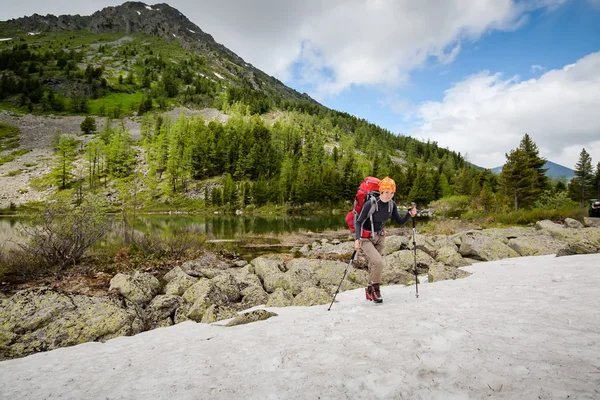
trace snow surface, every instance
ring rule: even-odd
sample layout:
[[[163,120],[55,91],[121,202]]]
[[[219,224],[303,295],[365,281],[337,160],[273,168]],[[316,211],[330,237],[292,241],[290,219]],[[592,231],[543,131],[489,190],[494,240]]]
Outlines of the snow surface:
[[[12,40],[12,38],[0,38],[0,41],[5,41]]]
[[[196,32],[188,28],[188,31],[192,33],[196,33]]]
[[[221,79],[225,79],[225,78],[216,72],[213,72],[215,76],[216,76]]]
[[[364,301],[364,290],[341,292],[330,312],[328,306],[268,308],[280,315],[264,321],[233,327],[188,322],[102,343],[87,343],[0,363],[0,397],[10,399],[362,399],[600,399],[600,254],[556,258],[552,256],[524,257],[477,264],[464,269],[475,273],[466,279],[419,284],[420,298],[415,298],[415,286],[383,286],[384,304],[378,305]]]
[[[149,10],[153,10],[151,6],[145,5],[145,8]]]
[[[141,15],[141,12],[139,11],[137,11],[138,15]]]

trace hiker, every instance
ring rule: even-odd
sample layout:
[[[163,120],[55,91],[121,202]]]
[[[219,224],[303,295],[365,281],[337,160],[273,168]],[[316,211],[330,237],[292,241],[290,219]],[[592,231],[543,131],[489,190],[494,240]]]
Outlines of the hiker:
[[[415,216],[417,212],[415,207],[409,208],[409,212],[403,217],[400,217],[397,205],[392,199],[396,190],[395,181],[386,176],[379,184],[379,196],[375,195],[374,200],[365,202],[361,212],[356,220],[355,227],[355,250],[362,250],[369,261],[368,267],[369,275],[369,282],[366,290],[366,299],[380,304],[383,300],[380,290],[380,285],[383,266],[383,259],[382,255],[384,247],[385,234],[384,227],[386,221],[392,217],[402,227],[410,218]],[[369,218],[369,211],[371,207],[376,207],[376,211]]]
[[[600,218],[600,201],[596,201],[592,204],[589,214],[590,217],[595,217]]]

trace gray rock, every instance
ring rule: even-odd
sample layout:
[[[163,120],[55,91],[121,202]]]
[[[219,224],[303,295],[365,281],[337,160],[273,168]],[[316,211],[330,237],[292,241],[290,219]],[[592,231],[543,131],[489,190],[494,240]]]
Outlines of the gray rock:
[[[103,341],[120,336],[137,334],[143,330],[143,320],[139,318],[134,306],[125,300],[114,297],[77,295],[46,289],[31,289],[18,292],[9,299],[4,301],[0,310],[0,358],[22,357],[36,352],[45,351],[92,341]]]
[[[332,300],[332,295],[327,291],[322,289],[310,287],[305,289],[299,294],[294,298],[292,305],[295,306],[312,306],[316,305],[325,304]]]
[[[294,298],[291,292],[287,291],[280,288],[268,296],[268,300],[266,304],[267,307],[284,307],[291,306],[293,302]]]
[[[151,301],[153,297],[159,293],[161,288],[160,282],[153,275],[146,273],[136,271],[133,275],[119,273],[112,278],[110,282],[110,286],[109,290],[115,290],[125,297],[129,300],[137,304],[143,305]]]
[[[231,327],[233,326],[245,324],[265,320],[274,316],[278,316],[278,314],[264,310],[253,310],[253,311],[240,315],[236,317],[231,321],[225,325]]]
[[[440,264],[436,264],[431,266],[430,267],[428,273],[428,282],[433,282],[445,280],[453,280],[467,277],[471,275],[471,273],[458,268],[451,267]]]
[[[600,218],[592,217],[584,217],[584,224],[587,228],[588,227],[600,228]]]
[[[552,254],[556,254],[559,250],[565,246],[565,243],[556,239],[548,235],[538,235],[536,236],[530,236],[514,238],[509,240],[508,246],[517,252],[521,256],[531,256]]]
[[[570,218],[565,218],[564,222],[564,226],[568,228],[575,229],[581,229],[584,227],[582,223],[574,219]]]
[[[490,238],[480,233],[472,232],[468,232],[461,235],[461,244],[458,252],[464,257],[468,257],[478,259],[484,261],[491,261],[506,258],[518,257],[519,255],[516,251],[506,245],[502,241]]]
[[[192,277],[182,272],[183,273],[179,275],[170,280],[170,282],[166,285],[164,290],[165,294],[169,295],[173,295],[182,296],[185,292],[188,289],[196,283],[198,279]]]

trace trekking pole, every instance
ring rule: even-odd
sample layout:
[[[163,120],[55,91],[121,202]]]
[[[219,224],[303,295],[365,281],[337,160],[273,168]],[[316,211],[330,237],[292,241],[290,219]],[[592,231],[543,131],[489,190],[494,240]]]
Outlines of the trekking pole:
[[[350,260],[345,270],[342,278],[335,293],[331,303],[328,309],[329,312],[331,308],[340,289],[341,285],[343,281],[344,280],[349,268],[352,263],[356,258],[358,253],[355,249]]]
[[[416,287],[416,298],[420,297],[419,296],[418,289],[418,276],[417,265],[416,244],[416,234],[415,221],[414,217],[411,217],[412,221],[413,241],[414,264],[415,285]],[[416,207],[416,203],[412,202],[410,207]]]

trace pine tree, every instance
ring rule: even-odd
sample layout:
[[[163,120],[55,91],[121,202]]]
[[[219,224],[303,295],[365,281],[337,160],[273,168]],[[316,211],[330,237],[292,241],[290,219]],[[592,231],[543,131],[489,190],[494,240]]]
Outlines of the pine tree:
[[[73,177],[72,173],[77,152],[77,148],[80,142],[77,140],[65,134],[61,134],[56,147],[56,155],[55,164],[52,170],[52,174],[61,189],[65,189],[70,181]]]
[[[595,176],[592,167],[592,161],[590,156],[584,148],[583,148],[580,154],[579,160],[575,167],[574,174],[575,176],[571,183],[570,188],[571,188],[570,193],[573,200],[579,201],[582,207],[584,207],[586,200],[591,199],[594,195],[594,182]]]
[[[527,156],[527,163],[526,167],[534,171],[532,183],[526,197],[522,201],[524,206],[529,206],[546,190],[550,189],[548,179],[545,173],[548,169],[543,167],[547,160],[539,156],[539,151],[537,146],[533,141],[528,134],[525,134],[520,144],[520,148]]]
[[[505,155],[507,160],[503,167],[500,177],[503,192],[507,197],[512,198],[512,202],[516,211],[520,208],[522,199],[527,196],[527,192],[531,186],[535,178],[533,170],[527,168],[528,161],[526,153],[522,149],[518,148]]]
[[[598,162],[596,167],[595,180],[595,195],[596,199],[600,200],[600,162]]]

